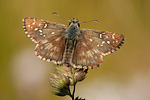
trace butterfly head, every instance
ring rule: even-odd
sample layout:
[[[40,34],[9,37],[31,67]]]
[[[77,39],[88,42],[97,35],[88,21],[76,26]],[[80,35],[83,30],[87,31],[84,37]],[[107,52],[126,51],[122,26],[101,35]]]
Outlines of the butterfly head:
[[[78,19],[74,19],[74,17],[69,24],[69,27],[74,27],[79,28],[80,26]]]

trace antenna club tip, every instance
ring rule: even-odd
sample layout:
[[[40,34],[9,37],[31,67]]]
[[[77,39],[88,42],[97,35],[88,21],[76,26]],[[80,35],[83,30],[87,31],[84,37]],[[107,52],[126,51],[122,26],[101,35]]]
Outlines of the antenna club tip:
[[[100,22],[97,20],[93,20],[98,23]]]
[[[55,12],[51,13],[54,14],[58,14]]]

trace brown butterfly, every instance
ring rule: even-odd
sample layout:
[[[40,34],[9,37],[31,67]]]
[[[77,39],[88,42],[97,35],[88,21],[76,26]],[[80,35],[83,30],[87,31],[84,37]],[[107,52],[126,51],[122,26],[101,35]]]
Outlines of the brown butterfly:
[[[80,25],[77,19],[74,19],[70,22],[68,27],[62,24],[61,24],[54,22],[50,22],[45,20],[39,19],[30,18],[26,18],[24,19],[23,20],[23,24],[24,22],[23,28],[28,37],[37,44],[35,49],[35,53],[40,59],[45,60],[49,62],[50,61],[56,64],[64,64],[68,66],[72,66],[75,68],[84,68],[86,69],[93,68],[97,67],[101,65],[103,61],[103,56],[107,55],[113,52],[119,48],[124,42],[125,37],[121,34],[111,32],[103,31],[88,29],[79,29]]]

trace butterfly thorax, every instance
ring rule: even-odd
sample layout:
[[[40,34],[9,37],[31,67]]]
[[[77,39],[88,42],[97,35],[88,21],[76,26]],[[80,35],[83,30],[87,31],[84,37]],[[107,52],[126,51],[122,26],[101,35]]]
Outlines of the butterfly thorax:
[[[73,39],[77,37],[77,34],[80,34],[80,32],[79,28],[77,28],[70,26],[72,27],[68,27],[66,31],[67,32],[66,37],[68,39]]]
[[[69,26],[66,30],[66,34],[67,32],[66,37],[68,39],[73,39],[77,37],[78,34],[79,36],[80,32],[79,26],[80,26],[77,19],[73,19],[69,24]]]

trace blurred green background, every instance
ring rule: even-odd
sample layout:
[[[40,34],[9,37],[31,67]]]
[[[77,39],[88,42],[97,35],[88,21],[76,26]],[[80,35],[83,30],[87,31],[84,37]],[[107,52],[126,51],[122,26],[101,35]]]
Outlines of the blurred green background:
[[[59,97],[54,95],[49,91],[52,89],[49,84],[49,73],[53,71],[54,64],[43,61],[38,58],[34,55],[34,49],[35,45],[25,34],[22,28],[22,19],[26,17],[30,17],[52,21],[68,25],[68,22],[64,20],[57,16],[50,14],[55,11],[65,18],[70,20],[73,18],[78,18],[80,22],[94,20],[99,20],[99,23],[93,23],[95,22],[81,24],[81,28],[86,28],[100,30],[105,30],[122,34],[126,37],[124,45],[118,51],[113,53],[108,56],[104,57],[104,61],[102,65],[98,68],[90,70],[87,77],[84,81],[77,84],[76,96],[80,96],[89,100],[150,100],[150,26],[150,0],[0,0],[0,42],[1,46],[0,53],[0,100],[70,100],[69,96],[63,97]]]

